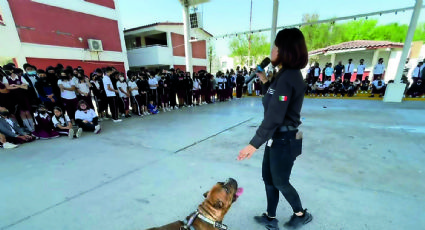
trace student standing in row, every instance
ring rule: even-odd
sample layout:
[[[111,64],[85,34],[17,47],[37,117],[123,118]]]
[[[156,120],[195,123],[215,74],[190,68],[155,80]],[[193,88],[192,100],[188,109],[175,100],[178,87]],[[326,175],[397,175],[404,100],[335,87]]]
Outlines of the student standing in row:
[[[122,120],[118,118],[118,110],[116,98],[118,91],[113,88],[113,85],[110,77],[113,71],[112,67],[107,67],[102,82],[103,80],[104,89],[106,93],[108,104],[110,108],[113,121],[114,122],[121,122]]]

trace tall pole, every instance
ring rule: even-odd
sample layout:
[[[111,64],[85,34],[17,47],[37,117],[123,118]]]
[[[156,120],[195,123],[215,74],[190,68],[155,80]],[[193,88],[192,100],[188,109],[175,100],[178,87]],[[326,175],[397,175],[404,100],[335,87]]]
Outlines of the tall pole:
[[[422,5],[423,0],[416,0],[416,2],[409,26],[402,52],[399,62],[395,78],[394,83],[388,84],[386,89],[385,94],[383,101],[386,102],[402,102],[404,93],[406,88],[406,84],[401,83],[401,79],[408,53],[410,49],[414,34],[417,24],[418,19]]]
[[[415,8],[414,9],[407,34],[403,48],[402,54],[400,60],[396,74],[394,82],[396,83],[400,83],[406,60],[409,52],[416,28],[418,19],[422,5],[423,0],[416,0]]]
[[[271,55],[272,49],[274,45],[274,41],[276,36],[277,20],[278,16],[278,12],[279,0],[273,0],[273,13],[272,22],[270,39],[270,46],[271,44],[270,51],[270,57]]]
[[[251,48],[251,38],[252,34],[250,33],[249,32],[248,39],[249,46],[248,49],[248,70],[250,66]],[[252,0],[251,1],[250,16],[250,24],[249,26],[251,32],[252,29]]]
[[[189,5],[188,0],[184,0],[183,8],[184,28],[184,38],[185,50],[186,68],[186,72],[190,72],[191,76],[192,76],[193,69],[192,64],[192,49],[191,44],[189,40],[191,39],[190,34],[190,24],[189,9]]]

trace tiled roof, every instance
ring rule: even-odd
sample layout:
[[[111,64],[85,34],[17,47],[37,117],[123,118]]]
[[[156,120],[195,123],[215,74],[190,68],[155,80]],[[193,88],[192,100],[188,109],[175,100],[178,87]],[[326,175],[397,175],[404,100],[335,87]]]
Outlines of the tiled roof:
[[[181,26],[185,25],[183,23],[175,22],[158,22],[156,23],[150,24],[142,26],[129,29],[125,30],[124,31],[124,32],[128,32],[137,30],[141,29],[155,26],[168,25],[176,25]],[[212,37],[214,36],[205,30],[201,29],[202,30],[207,34]]]
[[[399,43],[387,41],[381,41],[361,40],[357,40],[355,41],[351,41],[342,43],[335,45],[330,46],[312,51],[309,52],[309,55],[311,55],[323,53],[323,54],[330,51],[344,50],[357,49],[364,48],[368,49],[389,48],[402,48],[404,44],[403,43]]]

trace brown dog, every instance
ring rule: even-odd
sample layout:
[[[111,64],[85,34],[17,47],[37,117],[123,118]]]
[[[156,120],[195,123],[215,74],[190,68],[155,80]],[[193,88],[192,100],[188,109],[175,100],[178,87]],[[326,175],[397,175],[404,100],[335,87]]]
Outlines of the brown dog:
[[[221,223],[225,215],[231,206],[236,200],[242,191],[242,189],[238,189],[237,181],[231,178],[230,178],[225,182],[217,182],[217,184],[212,187],[212,189],[204,194],[205,199],[198,207],[197,211],[186,218],[187,222],[179,221],[174,222],[161,227],[146,229],[149,230],[187,230],[191,229],[200,230],[223,230],[228,228]]]

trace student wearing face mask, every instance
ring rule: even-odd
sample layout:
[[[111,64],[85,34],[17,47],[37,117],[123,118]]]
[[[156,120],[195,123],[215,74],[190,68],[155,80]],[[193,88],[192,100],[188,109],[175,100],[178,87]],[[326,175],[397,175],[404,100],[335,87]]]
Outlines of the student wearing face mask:
[[[188,107],[192,107],[193,104],[192,95],[193,81],[191,77],[190,76],[190,72],[186,72],[185,79],[184,78],[185,87],[186,93],[185,91],[185,96],[186,104]]]
[[[63,104],[64,107],[66,111],[72,122],[76,121],[75,120],[75,112],[77,107],[78,101],[77,96],[75,92],[76,88],[74,82],[71,80],[72,76],[72,71],[68,69],[60,72],[59,80],[58,81],[58,85],[61,90],[61,96]]]
[[[78,72],[77,75],[78,80],[76,86],[78,94],[78,99],[79,101],[83,100],[86,101],[89,107],[90,108],[94,109],[93,103],[92,102],[92,98],[90,90],[91,86],[92,87],[90,82],[88,78],[84,75],[84,72]]]
[[[93,94],[97,109],[98,115],[100,121],[103,119],[107,119],[107,114],[108,104],[103,84],[102,77],[103,74],[101,69],[96,69],[96,71],[92,74],[91,75],[91,80],[90,82],[91,88],[90,88]]]
[[[118,73],[119,79],[118,83],[117,81],[117,86],[119,93],[119,95],[121,102],[122,109],[125,113],[124,117],[128,118],[132,116],[129,113],[129,105],[130,93],[128,89],[128,85],[125,80],[124,75],[123,73]]]
[[[170,111],[171,111],[170,107],[169,106],[169,82],[166,77],[165,74],[163,74],[158,82],[158,95],[160,102],[161,103],[163,112]]]
[[[139,73],[138,76],[139,80],[136,82],[138,87],[139,92],[141,99],[141,105],[143,108],[143,115],[149,115],[148,108],[147,110],[148,101],[149,85],[147,75],[143,73]]]
[[[128,71],[127,74],[127,75],[130,79],[130,81],[128,83],[128,88],[131,95],[132,100],[131,98],[132,103],[133,113],[138,114],[138,116],[143,116],[143,106],[141,103],[141,96],[140,96],[137,84],[137,78],[132,71]]]
[[[20,117],[22,120],[24,125],[30,132],[34,131],[34,122],[32,116],[30,112],[31,110],[31,106],[27,96],[28,84],[29,84],[23,77],[18,75],[21,71],[18,69],[13,69],[10,76],[3,78],[3,83],[8,91],[9,91],[8,96],[10,101],[10,105],[17,111],[12,112],[15,114],[19,111]]]
[[[87,103],[83,100],[80,100],[78,104],[78,109],[75,114],[76,124],[78,124],[78,127],[82,128],[83,131],[91,131],[95,133],[96,134],[100,133],[101,129],[101,127],[98,122],[98,117],[96,114],[94,110],[89,108]]]
[[[407,91],[406,95],[407,95],[412,98],[419,97],[424,97],[425,91],[425,84],[423,84],[423,80],[420,78],[414,82],[413,83],[409,89]]]
[[[35,83],[35,87],[39,95],[39,97],[41,101],[46,107],[48,111],[53,111],[53,109],[57,104],[58,97],[55,94],[54,86],[52,84],[48,79],[46,74],[44,70],[38,70],[37,72],[39,77],[38,81]]]
[[[111,76],[113,72],[113,70],[111,67],[107,67],[104,72],[104,75],[102,79],[104,88],[106,94],[109,107],[111,111],[113,122],[121,122],[122,120],[118,118],[118,110],[117,106],[118,106],[116,99],[116,95],[119,91],[115,89],[113,84],[111,80]]]
[[[39,76],[37,74],[36,67],[27,63],[26,62],[23,66],[23,68],[25,72],[22,76],[27,82],[28,84],[27,96],[30,104],[33,105],[38,105],[40,102],[38,98],[38,93],[35,87],[36,82],[39,80]]]
[[[155,104],[156,106],[158,103],[157,96],[157,92],[158,82],[156,78],[148,72],[147,73],[148,77],[149,77],[148,81],[150,90],[149,91],[149,99],[152,100]]]
[[[4,134],[6,138],[6,141],[15,144],[21,144],[29,142],[36,140],[36,137],[25,131],[25,129],[21,128],[15,121],[10,118],[10,114],[8,110],[4,107],[0,107],[0,133]]]
[[[37,137],[41,139],[48,139],[55,138],[59,137],[59,133],[55,131],[54,130],[52,124],[52,119],[50,115],[48,114],[47,109],[42,103],[38,108],[36,113],[34,114],[35,126],[35,130],[32,134]]]

